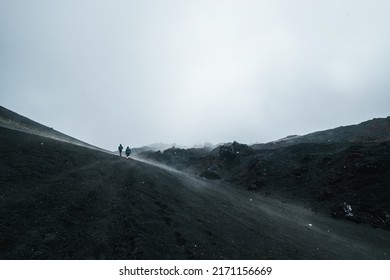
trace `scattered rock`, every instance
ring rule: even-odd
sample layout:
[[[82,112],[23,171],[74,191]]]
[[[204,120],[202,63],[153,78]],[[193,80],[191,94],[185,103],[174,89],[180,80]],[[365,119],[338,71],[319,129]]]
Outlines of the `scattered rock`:
[[[349,204],[345,202],[340,203],[336,204],[332,207],[332,216],[336,218],[347,217],[353,217],[354,215],[352,211],[352,206]]]

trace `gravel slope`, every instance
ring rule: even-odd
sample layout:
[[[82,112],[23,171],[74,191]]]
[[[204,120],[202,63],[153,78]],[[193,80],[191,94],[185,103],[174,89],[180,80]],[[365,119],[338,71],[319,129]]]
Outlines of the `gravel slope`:
[[[130,160],[102,152],[6,128],[0,127],[0,259],[7,259],[389,259],[390,250],[390,235],[388,231],[334,219],[316,213],[298,204],[286,203],[227,185],[199,178],[180,172],[136,160]]]

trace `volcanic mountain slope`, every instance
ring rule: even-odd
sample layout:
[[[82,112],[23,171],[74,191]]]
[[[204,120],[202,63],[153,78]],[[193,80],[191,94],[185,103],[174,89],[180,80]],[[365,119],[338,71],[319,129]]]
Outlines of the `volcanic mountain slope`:
[[[294,203],[288,203],[236,188],[227,183],[210,181],[165,167],[128,159],[64,142],[0,126],[0,259],[7,259],[388,259],[390,252],[390,235],[386,231],[330,218]]]
[[[288,136],[279,140],[263,144],[257,144],[250,146],[254,149],[265,149],[283,147],[304,143],[352,143],[381,142],[386,142],[390,141],[390,117],[385,118],[377,118],[363,122],[359,124],[339,127],[337,128],[320,131],[301,136],[296,135]]]
[[[107,151],[98,147],[89,144],[55,130],[53,128],[45,126],[32,120],[18,114],[1,106],[0,107],[0,126],[22,131],[62,141],[70,143],[77,145],[84,146],[89,148],[108,152]]]
[[[224,178],[229,181],[234,182],[250,190],[259,192],[266,195],[282,198],[288,201],[298,201],[315,210],[336,218],[344,218],[359,223],[367,223],[373,226],[390,230],[390,142],[377,143],[345,144],[341,143],[333,144],[300,144],[278,149],[260,151],[241,160],[239,164],[226,167],[231,169],[231,173]]]
[[[390,142],[387,141],[390,129],[390,118],[376,119],[358,125],[321,132],[314,133],[307,136],[303,136],[294,144],[293,140],[275,145],[266,144],[259,149],[235,142],[223,145],[208,154],[202,149],[193,150],[173,149],[166,150],[162,153],[144,152],[139,155],[212,180],[219,180],[232,183],[242,188],[286,201],[298,201],[307,207],[336,218],[344,218],[359,223],[366,223],[376,227],[390,230]],[[299,141],[310,141],[314,143],[302,143]]]

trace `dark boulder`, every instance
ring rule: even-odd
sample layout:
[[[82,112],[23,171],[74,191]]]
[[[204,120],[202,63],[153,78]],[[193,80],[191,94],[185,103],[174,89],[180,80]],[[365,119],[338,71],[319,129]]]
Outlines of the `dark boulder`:
[[[200,174],[200,176],[210,180],[217,180],[221,179],[221,171],[218,165],[214,163],[209,167],[208,166],[207,170]]]

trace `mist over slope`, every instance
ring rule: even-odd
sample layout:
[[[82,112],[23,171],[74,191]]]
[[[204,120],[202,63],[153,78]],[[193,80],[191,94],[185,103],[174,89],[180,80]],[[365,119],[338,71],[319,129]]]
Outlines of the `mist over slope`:
[[[42,136],[0,126],[0,259],[389,259],[390,238],[387,231],[331,218],[316,212],[298,203],[289,203],[244,190],[227,182],[217,182],[165,167],[121,157],[97,150]]]
[[[162,152],[144,152],[139,155],[157,161],[211,180],[217,180],[233,183],[241,188],[288,201],[298,201],[311,208],[336,218],[343,218],[359,223],[366,223],[376,227],[390,229],[390,144],[388,140],[390,136],[390,118],[376,119],[359,124],[310,134],[305,136],[292,136],[282,140],[266,144],[249,146],[235,142],[223,145],[210,152],[200,149],[169,149]]]

